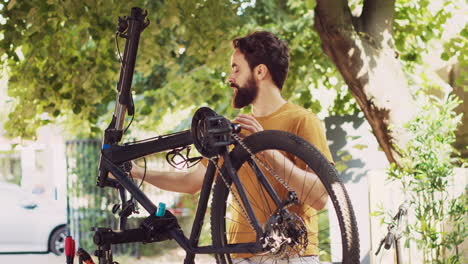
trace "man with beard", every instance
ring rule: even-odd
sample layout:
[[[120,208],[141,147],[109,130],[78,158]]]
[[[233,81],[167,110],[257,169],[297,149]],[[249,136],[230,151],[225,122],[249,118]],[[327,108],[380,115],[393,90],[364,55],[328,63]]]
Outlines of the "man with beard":
[[[232,103],[235,108],[242,108],[252,104],[251,114],[239,114],[234,121],[242,126],[241,136],[245,137],[249,134],[269,129],[282,130],[295,134],[303,138],[315,146],[332,162],[331,156],[327,143],[323,127],[315,115],[301,107],[286,101],[280,94],[287,75],[289,64],[289,56],[286,44],[270,32],[261,31],[253,33],[244,37],[233,40],[233,53],[231,57],[231,72],[227,80],[233,90],[233,96]],[[314,186],[314,191],[310,193],[309,197],[304,198],[299,195],[299,199],[305,203],[297,212],[304,220],[305,224],[312,226],[314,238],[309,238],[309,245],[302,255],[310,258],[304,263],[311,263],[318,262],[316,245],[317,221],[314,210],[320,210],[325,206],[327,198],[324,188],[314,173],[307,173],[307,180],[290,180],[290,187],[294,190],[299,190],[304,186]],[[145,181],[165,190],[194,194],[201,189],[207,163],[202,161],[194,170],[186,173],[147,171]],[[248,223],[241,219],[234,219],[230,227],[229,243],[251,242],[255,241],[255,234],[250,234],[245,230]],[[250,254],[236,254],[233,261],[249,261],[241,263],[256,263],[256,257]],[[137,166],[133,166],[131,173],[136,178],[142,178],[146,170]],[[247,191],[256,186],[245,186]],[[303,173],[296,178],[303,177]],[[297,176],[293,174],[291,179]],[[308,210],[310,206],[313,210]],[[252,193],[257,192],[253,189]]]

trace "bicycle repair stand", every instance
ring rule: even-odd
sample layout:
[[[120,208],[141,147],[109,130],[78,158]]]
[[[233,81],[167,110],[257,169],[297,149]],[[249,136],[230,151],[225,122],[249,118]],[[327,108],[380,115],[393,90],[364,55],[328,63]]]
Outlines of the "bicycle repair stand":
[[[197,111],[200,116],[198,122],[192,122],[192,127],[199,125],[206,128],[213,129],[212,133],[215,140],[204,141],[205,133],[198,133],[201,139],[198,144],[194,139],[193,135],[198,135],[190,130],[184,131],[170,135],[161,136],[138,144],[123,146],[118,145],[122,138],[126,112],[131,116],[135,113],[131,90],[131,86],[140,34],[150,21],[146,19],[147,12],[137,7],[132,8],[130,17],[120,18],[116,35],[126,39],[124,54],[121,64],[120,77],[117,87],[118,95],[113,116],[110,124],[105,131],[99,164],[99,173],[97,184],[99,188],[109,187],[117,189],[120,194],[121,206],[114,206],[113,212],[118,214],[120,218],[120,231],[114,231],[110,228],[93,228],[94,233],[94,242],[98,248],[96,252],[100,264],[114,264],[111,245],[136,242],[148,243],[174,239],[187,253],[184,264],[194,264],[195,253],[206,254],[216,252],[217,248],[211,246],[197,247],[202,228],[203,220],[207,207],[210,192],[201,193],[197,212],[194,222],[198,224],[193,227],[189,239],[185,237],[174,215],[162,206],[157,207],[139,188],[128,176],[130,160],[149,154],[193,144],[198,145],[197,149],[202,155],[206,150],[208,157],[213,157],[220,149],[227,156],[228,145],[233,143],[229,135],[233,131],[240,132],[240,125],[232,125],[227,119],[219,117],[214,111],[208,108],[202,108]],[[126,229],[127,218],[133,213],[137,213],[135,199],[150,215],[135,229]],[[207,167],[209,177],[204,177],[202,189],[208,189],[213,180],[215,167],[211,162]],[[126,192],[132,193],[132,197],[127,201]],[[117,179],[108,178],[109,172]],[[214,127],[210,126],[211,123],[215,123]],[[261,249],[254,248],[254,252]]]
[[[122,179],[120,182],[107,177],[109,171],[103,169],[103,161],[105,164],[105,159],[101,156],[99,167],[100,172],[98,177],[97,186],[102,187],[111,187],[119,190],[120,196],[122,203],[122,207],[119,213],[121,231],[114,231],[109,228],[92,228],[95,233],[93,239],[98,248],[94,254],[99,258],[99,264],[114,264],[111,245],[118,244],[136,242],[148,243],[170,239],[176,234],[182,232],[175,218],[170,212],[165,210],[165,206],[160,206],[154,214],[145,219],[139,228],[126,230],[127,217],[136,212],[134,201],[126,199],[126,190],[123,185],[131,185],[128,179]],[[111,123],[105,131],[102,150],[104,150],[117,143],[121,140],[124,131],[123,128],[126,111],[131,117],[134,113],[134,107],[131,92],[131,86],[138,47],[141,32],[149,25],[149,21],[146,17],[148,13],[137,7],[131,9],[131,15],[123,18],[119,17],[116,35],[116,42],[118,45],[117,36],[126,39],[123,60],[121,57],[121,67],[119,81],[117,86],[118,96],[116,107]],[[147,209],[157,208],[150,203],[146,203],[142,205]],[[120,207],[114,207],[112,212],[116,213]],[[130,171],[126,167],[124,171]]]
[[[139,228],[120,231],[114,231],[109,228],[92,228],[95,233],[93,239],[98,248],[95,252],[95,256],[97,256],[99,260],[99,264],[118,264],[113,259],[111,245],[136,242],[149,243],[163,241],[173,239],[173,233],[183,233],[174,215],[165,209],[165,207],[160,204],[158,211],[155,215],[150,216],[141,223]]]

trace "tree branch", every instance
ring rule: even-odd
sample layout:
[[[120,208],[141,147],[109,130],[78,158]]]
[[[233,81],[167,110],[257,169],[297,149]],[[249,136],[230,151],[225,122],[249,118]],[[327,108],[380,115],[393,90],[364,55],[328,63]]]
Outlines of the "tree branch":
[[[360,18],[362,23],[363,31],[367,33],[379,43],[383,39],[382,32],[389,32],[391,36],[392,31],[394,15],[395,0],[364,0],[364,4],[362,13]]]
[[[347,29],[348,30],[352,29],[353,24],[351,11],[350,10],[347,1],[339,0],[317,0],[315,9],[316,15],[318,14],[321,18],[323,24],[327,24],[328,28],[333,28],[337,30]]]
[[[387,157],[390,162],[397,162],[398,153],[396,153],[392,145],[392,136],[389,132],[388,127],[391,113],[381,101],[374,102],[373,98],[380,91],[375,91],[375,87],[379,88],[377,79],[379,76],[375,74],[376,63],[385,63],[384,58],[376,55],[380,51],[379,46],[388,45],[375,40],[391,40],[391,36],[385,28],[380,32],[375,32],[377,37],[373,36],[366,32],[366,34],[360,34],[357,30],[362,32],[363,28],[354,27],[352,22],[353,18],[350,10],[347,1],[337,0],[317,0],[317,4],[315,9],[314,26],[318,33],[322,41],[322,47],[324,51],[332,60],[341,74],[372,128],[377,140],[384,151]],[[377,7],[377,0],[373,1],[368,1],[367,12],[371,12],[372,8],[377,8],[377,13],[388,8],[381,9]],[[364,17],[369,18],[375,17],[375,13]],[[386,22],[385,17],[381,21]]]
[[[337,0],[317,0],[315,9],[314,26],[322,39],[322,47],[325,53],[336,63],[336,51],[333,50],[333,45],[330,43],[336,42],[340,44],[345,51],[351,46],[355,45],[352,35],[356,32],[353,26],[353,19],[347,1]],[[347,55],[341,59],[347,59]]]
[[[358,73],[363,66],[360,49],[356,44],[357,35],[352,23],[352,14],[346,1],[338,0],[317,0],[317,4],[315,8],[314,26],[322,40],[322,47],[324,51],[332,60],[339,69],[342,66],[346,67],[341,72],[344,76],[346,80],[355,80]],[[348,84],[353,87],[363,87],[358,81],[355,85]],[[344,70],[346,69],[353,69],[350,71]]]

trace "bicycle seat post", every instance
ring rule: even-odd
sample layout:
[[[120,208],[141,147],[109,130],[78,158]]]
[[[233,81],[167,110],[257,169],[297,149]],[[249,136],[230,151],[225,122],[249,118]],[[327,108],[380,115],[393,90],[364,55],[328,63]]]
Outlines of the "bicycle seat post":
[[[115,108],[112,119],[109,126],[105,131],[102,149],[108,148],[112,145],[117,144],[122,138],[126,112],[132,117],[134,113],[134,105],[131,92],[131,87],[136,59],[141,32],[148,26],[149,22],[146,18],[147,12],[139,8],[135,7],[131,9],[130,17],[120,18],[117,31],[117,35],[126,39],[124,54],[121,66],[119,80],[117,86],[118,93]],[[97,184],[101,187],[108,186],[112,186],[107,177],[108,171],[101,165],[102,161],[101,159],[99,166],[100,172]]]

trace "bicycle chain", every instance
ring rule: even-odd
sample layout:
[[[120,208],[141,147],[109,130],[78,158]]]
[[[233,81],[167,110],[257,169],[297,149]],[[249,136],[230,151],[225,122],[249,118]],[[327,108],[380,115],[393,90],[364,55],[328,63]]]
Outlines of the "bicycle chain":
[[[216,167],[224,183],[229,190],[230,193],[232,193],[232,195],[234,198],[234,199],[238,205],[242,213],[249,223],[252,228],[255,229],[252,221],[248,215],[245,211],[240,202],[235,194],[232,190],[232,184],[230,185],[228,184],[226,179],[221,171],[221,167],[220,169],[218,165],[216,160],[215,162],[215,158],[211,158],[210,160]]]
[[[262,161],[256,157],[252,151],[250,149],[242,140],[237,134],[232,134],[233,138],[249,153],[252,159],[254,159],[254,161],[259,163],[271,174],[289,191],[287,192],[293,192],[294,190],[288,186],[286,182],[268,166]]]
[[[262,166],[272,175],[290,192],[294,192],[280,176],[261,160],[257,158],[253,152],[237,134],[232,134],[232,136],[236,142],[248,152],[251,158]],[[220,174],[221,178],[228,189],[232,194],[235,201],[238,205],[243,215],[247,220],[252,228],[255,229],[252,221],[241,204],[236,194],[232,190],[232,183],[230,186],[218,165],[216,158],[211,158],[210,160],[216,167]],[[308,240],[306,235],[305,240],[305,244],[308,245]],[[299,217],[300,221],[303,220]]]
[[[262,161],[256,157],[254,153],[251,150],[243,141],[237,134],[232,134],[232,136],[236,142],[244,148],[249,154],[252,159],[256,162],[260,164],[271,174],[289,191],[287,192],[291,192],[293,191],[279,175],[277,174],[268,166]],[[209,159],[216,167],[224,183],[228,189],[232,194],[236,203],[237,203],[243,215],[247,220],[253,229],[255,229],[252,221],[244,209],[235,193],[232,190],[232,183],[230,186],[214,158]]]

